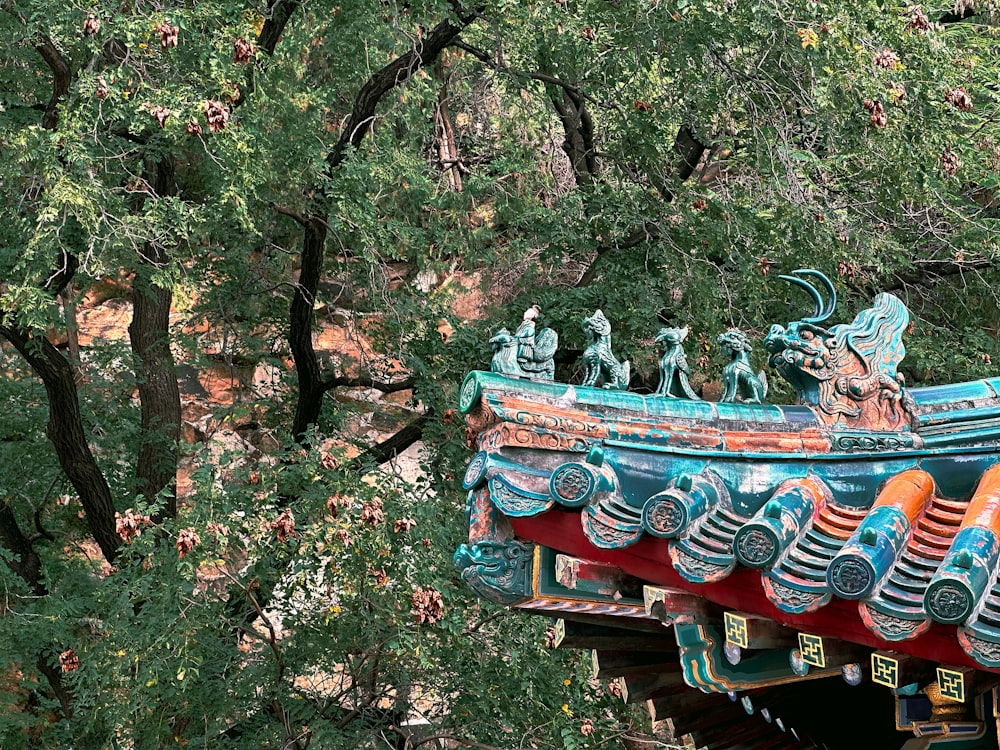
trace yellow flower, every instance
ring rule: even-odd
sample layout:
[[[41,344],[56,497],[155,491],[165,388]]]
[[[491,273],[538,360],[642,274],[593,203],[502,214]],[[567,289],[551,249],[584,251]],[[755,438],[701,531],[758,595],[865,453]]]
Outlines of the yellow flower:
[[[571,680],[569,679],[564,679],[564,685],[568,686],[571,684]]]
[[[801,41],[801,45],[803,49],[810,47],[817,48],[819,40],[818,34],[812,28],[807,28],[805,29],[800,29],[796,32]]]
[[[569,716],[572,716],[572,710],[569,708],[568,704],[564,704],[561,706],[561,710]]]

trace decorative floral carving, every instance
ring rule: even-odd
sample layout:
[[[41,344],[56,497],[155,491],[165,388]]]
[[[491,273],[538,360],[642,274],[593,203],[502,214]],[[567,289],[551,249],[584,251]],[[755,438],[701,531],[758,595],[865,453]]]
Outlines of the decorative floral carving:
[[[478,486],[485,477],[486,471],[488,467],[488,454],[484,451],[478,451],[468,465],[463,478],[463,487],[466,489],[472,489]]]
[[[777,555],[776,539],[771,535],[758,528],[752,528],[737,537],[736,551],[740,559],[749,563],[763,565],[773,561]]]
[[[594,477],[580,465],[569,464],[560,467],[553,473],[550,484],[551,489],[557,501],[571,507],[576,507],[584,502],[593,494],[595,482]]]
[[[830,571],[830,580],[835,591],[839,594],[849,596],[858,595],[870,589],[873,584],[871,569],[858,560],[848,557],[836,561]]]
[[[474,376],[469,376],[465,381],[462,387],[459,398],[459,408],[462,412],[466,412],[470,410],[480,398],[481,392],[480,385]]]
[[[660,497],[647,503],[643,512],[643,524],[648,531],[656,536],[667,537],[677,533],[684,522],[686,516],[679,502],[675,499],[667,497]]]
[[[848,452],[877,452],[909,449],[914,447],[914,441],[912,435],[836,435],[833,441],[836,449]]]
[[[973,601],[967,590],[959,585],[945,581],[936,587],[932,585],[926,604],[928,610],[936,618],[944,622],[954,623],[965,619],[971,612],[973,605]]]
[[[508,446],[580,453],[585,453],[589,448],[587,441],[581,438],[571,437],[560,434],[511,425],[506,423],[502,423],[481,434],[480,441],[480,448],[485,451],[495,451]]]

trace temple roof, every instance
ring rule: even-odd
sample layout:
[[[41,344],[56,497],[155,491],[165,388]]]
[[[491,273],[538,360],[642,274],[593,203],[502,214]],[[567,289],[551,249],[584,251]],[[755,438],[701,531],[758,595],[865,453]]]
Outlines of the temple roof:
[[[492,372],[472,372],[462,384],[458,406],[478,441],[462,482],[468,493],[469,541],[454,556],[468,584],[487,599],[585,625],[633,631],[668,625],[679,668],[639,660],[622,673],[638,680],[644,668],[707,693],[748,694],[832,675],[893,688],[898,724],[922,738],[983,736],[983,698],[1000,682],[1000,378],[924,388],[907,388],[898,370],[908,313],[896,297],[881,295],[849,325],[821,328],[832,302],[804,320],[772,328],[765,341],[770,364],[798,392],[798,405],[766,404],[767,376],[751,372],[746,336],[732,329],[718,339],[732,359],[724,374],[725,391],[719,404],[698,399],[683,375],[683,329],[664,329],[657,339],[670,348],[661,362],[661,385],[653,395],[628,392],[629,366],[611,353],[609,324],[602,314],[584,320],[593,340],[584,357],[585,383],[572,385],[533,376],[521,367],[515,340],[498,343]],[[960,712],[917,708],[915,694],[927,704],[932,694],[967,706]],[[627,657],[610,648],[604,666]]]

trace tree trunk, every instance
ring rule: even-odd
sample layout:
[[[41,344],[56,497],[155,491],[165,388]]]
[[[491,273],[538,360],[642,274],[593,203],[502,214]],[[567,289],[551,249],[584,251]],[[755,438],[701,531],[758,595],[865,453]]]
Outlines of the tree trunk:
[[[73,368],[63,355],[43,336],[36,336],[21,327],[0,326],[0,334],[9,340],[43,381],[48,398],[49,416],[46,433],[54,447],[61,467],[79,496],[84,509],[88,526],[108,562],[113,564],[121,541],[115,530],[115,510],[110,489],[90,449],[83,426]]]
[[[81,361],[80,356],[79,329],[76,300],[73,286],[70,282],[60,294],[61,302],[66,323],[67,337],[67,345],[70,361],[75,368],[79,368]]]
[[[136,492],[152,502],[164,490],[164,506],[154,516],[155,520],[174,516],[176,512],[176,477],[181,416],[180,396],[175,364],[170,347],[169,316],[172,300],[172,290],[156,285],[152,279],[155,268],[168,262],[166,250],[146,244],[142,261],[136,271],[132,291],[133,317],[129,327],[130,342],[134,357],[141,410],[141,434],[136,466]],[[154,168],[153,190],[157,197],[176,194],[172,165],[165,157]]]
[[[172,517],[176,512],[176,477],[178,454],[177,446],[181,416],[180,397],[174,360],[170,350],[169,321],[172,292],[152,283],[150,267],[146,266],[136,272],[133,290],[133,317],[128,330],[135,359],[141,414],[141,435],[136,467],[136,492],[151,501],[162,491],[166,491],[165,504],[158,517]]]
[[[318,423],[324,393],[326,389],[312,342],[313,308],[324,263],[324,248],[327,231],[326,222],[312,217],[305,223],[299,280],[295,287],[290,310],[289,344],[294,361],[298,380],[298,396],[292,428],[292,435],[296,441],[302,443],[309,426]]]
[[[438,144],[438,157],[441,164],[442,171],[446,174],[450,189],[455,192],[462,192],[462,167],[456,139],[451,119],[448,102],[448,82],[443,65],[439,64],[437,74],[442,80],[435,117],[435,134]]]
[[[599,169],[594,143],[594,123],[586,106],[586,101],[579,91],[566,86],[560,87],[548,85],[549,98],[557,112],[563,125],[564,137],[562,148],[567,155],[578,187],[588,187],[594,185],[599,179],[598,173]]]
[[[324,381],[312,343],[313,307],[324,264],[324,248],[327,231],[326,216],[329,204],[322,192],[318,196],[309,216],[297,218],[303,228],[303,239],[300,276],[292,299],[290,313],[289,342],[297,373],[299,390],[292,430],[293,439],[301,443],[309,426],[318,423],[324,393],[336,383],[333,379]],[[445,47],[452,43],[475,16],[475,11],[458,15],[457,23],[450,19],[440,22],[411,50],[374,73],[359,91],[337,142],[327,157],[327,174],[331,175],[363,140],[371,129],[377,106],[388,92],[404,83],[421,68],[433,63]]]

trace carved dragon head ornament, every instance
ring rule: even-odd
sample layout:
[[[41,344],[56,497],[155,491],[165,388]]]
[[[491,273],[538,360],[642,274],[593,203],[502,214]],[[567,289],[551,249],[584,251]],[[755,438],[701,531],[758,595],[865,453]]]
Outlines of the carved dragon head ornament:
[[[898,430],[910,421],[911,410],[897,366],[905,354],[902,337],[909,320],[908,312],[902,302],[892,294],[882,293],[876,296],[872,307],[859,313],[852,323],[825,328],[819,325],[830,317],[836,305],[836,293],[831,281],[820,271],[799,268],[790,275],[779,277],[805,290],[814,300],[813,314],[785,326],[773,325],[763,343],[770,356],[768,362],[796,391],[801,403],[817,406],[827,421],[849,427],[888,430]],[[826,292],[825,297],[811,282],[809,278],[816,279]]]

